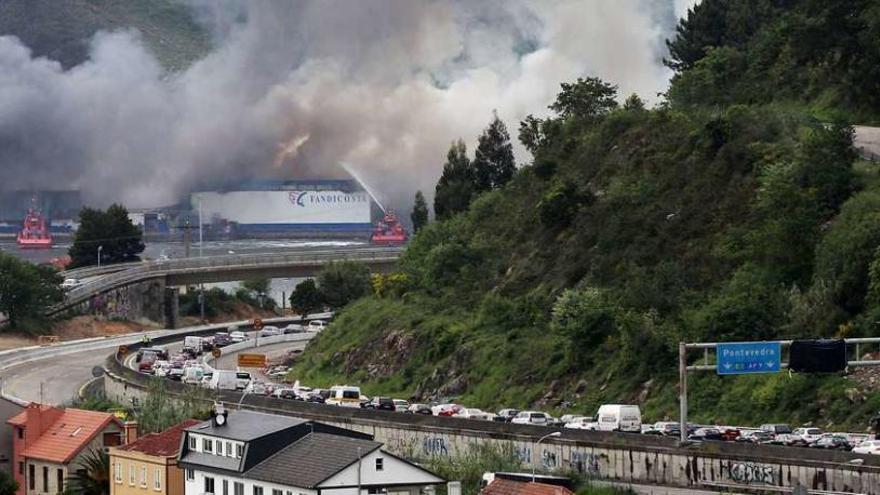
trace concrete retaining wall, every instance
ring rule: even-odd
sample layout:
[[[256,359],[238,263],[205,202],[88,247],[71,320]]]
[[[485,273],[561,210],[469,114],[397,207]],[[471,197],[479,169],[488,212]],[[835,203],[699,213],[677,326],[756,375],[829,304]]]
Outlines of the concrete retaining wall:
[[[437,456],[460,456],[480,445],[490,444],[511,451],[527,465],[548,471],[575,471],[591,477],[624,482],[727,491],[790,492],[798,483],[812,492],[864,493],[880,495],[880,459],[841,452],[729,443],[708,443],[680,448],[673,438],[563,429],[560,437],[547,439],[538,446],[535,441],[554,430],[550,428],[335,407],[257,396],[245,396],[241,403],[244,408],[311,419],[371,434],[392,452],[415,459]],[[145,387],[153,378],[125,368],[114,355],[107,362],[108,373],[104,381],[106,395],[121,403],[143,399]],[[217,399],[228,404],[238,403],[242,395],[237,393],[221,392]],[[188,386],[168,381],[165,387],[173,394],[186,394]]]

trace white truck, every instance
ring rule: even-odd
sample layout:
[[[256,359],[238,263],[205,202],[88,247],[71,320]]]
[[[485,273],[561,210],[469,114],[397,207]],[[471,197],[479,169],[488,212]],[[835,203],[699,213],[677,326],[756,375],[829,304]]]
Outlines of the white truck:
[[[183,344],[183,351],[188,352],[195,356],[201,354],[203,350],[203,341],[201,337],[195,336],[185,336]]]
[[[600,406],[597,416],[598,428],[599,431],[616,431],[641,433],[641,415],[639,407],[635,405],[607,404]]]
[[[205,387],[214,390],[239,390],[245,387],[240,387],[241,383],[238,376],[238,372],[231,370],[214,370],[210,380]]]

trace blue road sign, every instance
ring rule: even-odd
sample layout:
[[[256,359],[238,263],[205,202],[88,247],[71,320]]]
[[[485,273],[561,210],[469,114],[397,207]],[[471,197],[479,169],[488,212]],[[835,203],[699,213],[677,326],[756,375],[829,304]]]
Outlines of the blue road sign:
[[[741,343],[719,343],[716,348],[717,362],[717,374],[722,375],[770,373],[780,372],[781,352],[780,342],[743,342]]]

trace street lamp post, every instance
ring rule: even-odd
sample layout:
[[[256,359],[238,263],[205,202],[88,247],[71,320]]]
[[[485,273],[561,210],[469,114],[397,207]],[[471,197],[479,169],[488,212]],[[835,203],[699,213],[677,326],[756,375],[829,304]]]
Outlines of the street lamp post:
[[[103,245],[99,245],[97,251],[97,265],[100,269],[101,265],[101,256],[103,248]]]
[[[537,455],[537,449],[539,444],[543,441],[548,438],[561,436],[561,432],[557,431],[543,436],[543,437],[539,438],[535,445],[535,451]],[[535,462],[532,462],[532,483],[534,483],[536,478],[535,471]]]

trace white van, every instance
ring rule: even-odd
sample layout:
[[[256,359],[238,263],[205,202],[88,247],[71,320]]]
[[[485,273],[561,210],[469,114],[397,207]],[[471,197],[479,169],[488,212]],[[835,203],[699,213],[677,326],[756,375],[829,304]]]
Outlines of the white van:
[[[323,330],[326,326],[326,322],[321,320],[313,320],[309,322],[308,327],[307,327],[309,331],[318,332]]]
[[[236,385],[239,390],[243,390],[247,388],[250,384],[252,380],[250,373],[245,371],[237,371],[236,373],[237,385]]]
[[[341,386],[332,386],[330,390],[330,394],[325,403],[328,405],[335,405],[345,407],[361,408],[360,402],[361,394],[360,388],[355,386],[349,386],[345,385]]]
[[[641,433],[641,415],[639,407],[634,405],[607,404],[600,406],[597,416],[598,428],[599,431],[619,431]]]
[[[240,386],[238,375],[239,372],[228,370],[214,370],[209,382],[208,380],[206,387],[213,390],[239,390],[244,388],[244,386]]]
[[[184,368],[184,371],[182,379],[182,383],[193,384],[199,385],[203,376],[205,371],[201,366],[189,366]]]

